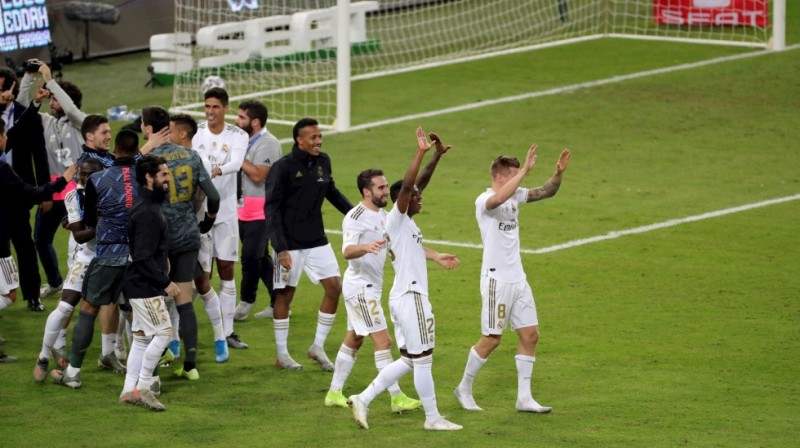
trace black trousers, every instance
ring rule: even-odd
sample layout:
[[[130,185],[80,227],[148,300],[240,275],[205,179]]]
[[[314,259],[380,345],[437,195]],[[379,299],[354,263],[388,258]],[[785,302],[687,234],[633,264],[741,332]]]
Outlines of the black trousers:
[[[32,230],[30,224],[30,214],[28,210],[15,209],[3,211],[0,215],[0,259],[11,255],[10,243],[14,245],[17,258],[21,293],[24,300],[35,302],[39,300],[39,291],[41,284],[37,255],[32,236]]]
[[[273,286],[273,277],[274,264],[269,250],[266,224],[266,220],[246,221],[239,220],[239,227],[240,239],[242,243],[241,264],[242,279],[240,285],[240,296],[242,301],[248,303],[255,303],[258,288],[259,280],[266,286],[270,299],[270,305],[274,306],[275,298]]]
[[[60,273],[58,258],[53,246],[54,237],[61,225],[62,220],[67,214],[64,201],[53,201],[53,206],[47,213],[43,212],[41,205],[37,209],[34,226],[34,241],[38,255],[47,278],[48,284],[54,287],[62,285],[63,279]]]

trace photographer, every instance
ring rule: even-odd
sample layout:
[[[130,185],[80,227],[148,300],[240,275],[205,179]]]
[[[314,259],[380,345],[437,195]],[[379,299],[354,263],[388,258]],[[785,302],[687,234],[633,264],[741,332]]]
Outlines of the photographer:
[[[80,110],[83,92],[75,85],[67,81],[56,82],[52,77],[50,67],[38,59],[30,59],[24,65],[26,72],[21,81],[18,99],[20,103],[39,110],[43,101],[49,98],[51,113],[40,113],[44,133],[45,145],[51,181],[61,176],[66,168],[74,163],[82,153],[83,138],[80,129],[86,114]],[[63,192],[54,194],[51,201],[43,202],[38,208],[35,219],[34,230],[34,239],[36,248],[48,281],[40,290],[41,297],[49,296],[60,290],[63,282],[56,253],[53,247],[53,238],[62,220],[66,215],[64,199],[67,193],[75,188],[75,183],[71,182]],[[32,105],[30,101],[30,93],[35,84],[35,92]],[[37,82],[37,73],[40,74],[44,85]]]

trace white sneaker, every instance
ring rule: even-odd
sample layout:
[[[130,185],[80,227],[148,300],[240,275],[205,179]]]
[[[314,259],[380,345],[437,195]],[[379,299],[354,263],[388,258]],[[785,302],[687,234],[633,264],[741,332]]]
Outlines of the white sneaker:
[[[53,287],[47,283],[40,287],[40,298],[44,299],[45,298],[55,294],[61,291],[63,287],[63,285],[61,286]]]
[[[294,360],[290,355],[286,354],[278,354],[277,356],[276,365],[284,369],[291,370],[302,370],[302,366]]]
[[[246,320],[248,316],[254,305],[253,303],[249,303],[242,301],[240,301],[235,310],[233,321],[242,321]]]
[[[521,412],[542,413],[549,413],[552,411],[552,407],[543,406],[534,400],[531,400],[531,402],[523,403],[517,399],[516,405],[516,409]]]
[[[360,399],[358,395],[353,395],[348,398],[347,403],[351,408],[353,412],[353,416],[359,426],[365,429],[369,429],[369,426],[367,422],[367,415],[369,410],[366,404],[362,401]]]
[[[455,396],[461,405],[465,410],[474,411],[483,411],[483,409],[477,405],[472,395],[462,391],[460,387],[457,387],[454,391]]]
[[[333,363],[329,359],[326,354],[323,348],[316,345],[312,345],[308,350],[308,358],[315,361],[319,363],[323,371],[333,372],[335,367]]]
[[[447,420],[443,416],[440,419],[434,422],[430,423],[426,420],[424,424],[424,430],[441,431],[454,431],[464,429],[461,425],[456,424]]]
[[[274,316],[274,310],[272,306],[268,306],[263,310],[254,314],[254,318],[258,319],[269,318],[273,318]],[[288,314],[290,316],[292,315],[292,311],[290,310]]]

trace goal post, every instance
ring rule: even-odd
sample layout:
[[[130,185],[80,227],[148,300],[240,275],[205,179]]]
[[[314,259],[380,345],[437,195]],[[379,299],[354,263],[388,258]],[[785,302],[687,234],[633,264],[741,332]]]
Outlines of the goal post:
[[[245,99],[257,99],[267,104],[271,123],[292,124],[304,116],[314,117],[327,129],[346,130],[351,127],[350,90],[355,81],[522,51],[606,37],[662,40],[781,49],[785,47],[786,0],[361,0],[176,0],[176,25],[174,34],[152,36],[151,45],[155,75],[162,83],[174,83],[172,110],[203,116],[203,83],[210,76],[220,76],[234,106]]]

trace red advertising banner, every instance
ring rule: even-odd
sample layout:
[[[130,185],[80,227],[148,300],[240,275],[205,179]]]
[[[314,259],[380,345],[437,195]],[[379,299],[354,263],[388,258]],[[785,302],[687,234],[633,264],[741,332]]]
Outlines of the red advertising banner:
[[[768,0],[654,0],[654,19],[657,24],[674,25],[703,25],[726,26],[734,25],[743,26],[764,27],[768,26]]]

